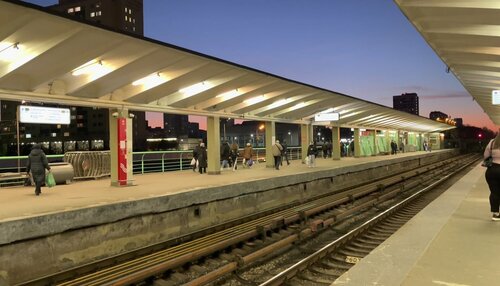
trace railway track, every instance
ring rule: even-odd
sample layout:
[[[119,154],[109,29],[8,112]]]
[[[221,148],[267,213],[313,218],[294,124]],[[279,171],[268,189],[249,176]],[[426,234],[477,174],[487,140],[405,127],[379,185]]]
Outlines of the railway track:
[[[300,277],[311,277],[311,273],[321,276],[321,267],[317,266],[305,272],[291,271],[282,278],[273,278],[273,273],[258,274],[262,277],[271,277],[267,283],[261,280],[251,281],[238,273],[259,263],[263,258],[275,256],[292,248],[296,248],[305,241],[316,238],[320,233],[330,233],[334,226],[338,230],[355,216],[362,217],[361,213],[375,209],[382,209],[387,202],[416,187],[435,183],[436,176],[446,176],[453,170],[464,164],[463,159],[470,163],[478,158],[459,157],[391,176],[366,184],[318,197],[302,204],[297,204],[271,212],[267,212],[258,217],[218,227],[218,231],[205,231],[209,234],[190,240],[177,240],[178,244],[170,243],[118,257],[113,258],[27,282],[20,285],[181,285],[205,285],[209,283],[233,285],[242,284],[271,283],[289,281],[298,273]],[[370,249],[366,246],[360,244],[361,240],[347,249],[345,254],[348,259],[357,260]],[[395,225],[387,224],[384,234],[391,233],[386,229],[395,229]],[[346,265],[325,271],[336,273]],[[300,286],[302,278],[293,278]],[[303,271],[310,266],[296,266]],[[377,238],[384,238],[377,234]]]

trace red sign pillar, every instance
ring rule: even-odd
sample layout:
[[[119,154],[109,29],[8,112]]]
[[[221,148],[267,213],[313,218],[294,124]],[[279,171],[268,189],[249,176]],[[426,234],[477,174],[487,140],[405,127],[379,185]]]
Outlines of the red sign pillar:
[[[127,185],[127,157],[126,124],[126,118],[118,118],[117,121],[118,155],[118,185],[121,186]]]

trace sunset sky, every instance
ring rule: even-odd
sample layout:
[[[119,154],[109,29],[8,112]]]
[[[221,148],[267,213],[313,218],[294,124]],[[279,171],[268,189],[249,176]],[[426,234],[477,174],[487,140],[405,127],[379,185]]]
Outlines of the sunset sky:
[[[193,0],[144,0],[145,36],[298,81],[392,107],[392,96],[407,92],[417,92],[420,102],[420,115],[428,118],[430,111],[442,111],[453,118],[462,117],[465,125],[485,126],[493,130],[497,129],[484,112],[462,86],[452,73],[446,73],[446,67],[402,13],[392,0],[369,1],[365,0],[272,0],[254,0],[250,1],[228,0],[197,1]],[[162,114],[147,114],[151,126],[162,125]],[[40,0],[28,2],[44,6],[58,2]]]

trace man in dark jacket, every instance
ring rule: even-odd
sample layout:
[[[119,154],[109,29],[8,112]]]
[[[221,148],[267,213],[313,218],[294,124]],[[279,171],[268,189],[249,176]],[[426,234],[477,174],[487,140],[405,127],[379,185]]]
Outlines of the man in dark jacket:
[[[202,174],[202,173],[206,173],[206,169],[208,165],[208,158],[207,151],[203,142],[201,142],[200,145],[198,156],[198,165],[199,173]]]
[[[287,140],[283,140],[283,143],[281,144],[283,149],[282,152],[282,158],[284,158],[285,159],[281,160],[281,165],[283,164],[283,160],[286,160],[287,164],[287,165],[291,165],[290,164],[288,156],[288,147],[286,141]]]
[[[32,149],[29,155],[26,167],[26,171],[29,176],[30,170],[35,186],[35,193],[37,196],[41,194],[41,187],[45,180],[45,169],[50,171],[50,167],[49,167],[47,158],[40,145],[36,143],[32,148]]]
[[[222,163],[221,164],[221,171],[225,168],[227,167],[228,168],[230,167],[229,163],[230,155],[230,147],[228,142],[226,141],[224,141],[220,148],[220,154]]]

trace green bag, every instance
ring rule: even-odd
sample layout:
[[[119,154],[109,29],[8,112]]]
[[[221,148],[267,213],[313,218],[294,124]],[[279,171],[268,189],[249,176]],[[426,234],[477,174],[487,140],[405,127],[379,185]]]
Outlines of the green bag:
[[[56,183],[53,175],[52,172],[49,171],[47,175],[46,176],[46,186],[50,188],[56,186]]]

